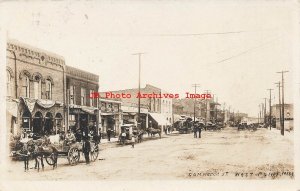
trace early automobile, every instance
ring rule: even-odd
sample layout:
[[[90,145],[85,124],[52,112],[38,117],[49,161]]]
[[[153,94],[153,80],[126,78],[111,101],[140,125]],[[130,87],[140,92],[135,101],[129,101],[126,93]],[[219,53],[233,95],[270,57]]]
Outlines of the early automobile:
[[[119,137],[119,143],[123,145],[127,143],[128,143],[132,142],[133,138],[133,137],[137,136],[137,135],[139,131],[136,126],[137,125],[131,124],[125,124],[121,126],[121,131]],[[136,139],[135,140],[136,142]]]

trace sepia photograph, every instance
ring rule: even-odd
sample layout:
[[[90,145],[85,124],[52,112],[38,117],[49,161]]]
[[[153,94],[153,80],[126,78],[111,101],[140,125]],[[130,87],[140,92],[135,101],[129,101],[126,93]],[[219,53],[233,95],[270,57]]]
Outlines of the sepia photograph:
[[[33,188],[52,190],[68,189],[79,190],[81,186],[89,190],[130,190],[194,190],[212,189],[241,190],[300,190],[299,181],[299,102],[300,98],[299,55],[299,1],[273,0],[269,1],[219,0],[180,1],[176,0],[131,1],[98,1],[0,1],[1,67],[2,126],[1,131],[0,190],[29,190]]]

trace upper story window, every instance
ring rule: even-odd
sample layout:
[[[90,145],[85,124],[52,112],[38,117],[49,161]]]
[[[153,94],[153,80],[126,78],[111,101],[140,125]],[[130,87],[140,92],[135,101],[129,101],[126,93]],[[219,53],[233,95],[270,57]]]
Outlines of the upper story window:
[[[46,99],[52,99],[52,84],[50,80],[48,78],[46,81]]]
[[[69,101],[70,104],[75,104],[75,86],[70,86],[70,90]]]
[[[30,96],[30,86],[31,80],[30,82],[31,76],[30,78],[31,74],[26,70],[24,70],[20,72],[20,77],[19,75],[20,81],[20,86],[21,90],[20,95],[21,97],[25,97],[29,98]]]
[[[41,99],[42,89],[41,85],[42,87],[41,78],[39,76],[35,76],[34,79],[34,98],[37,99]]]
[[[86,89],[85,88],[81,88],[81,105],[86,105]]]
[[[97,98],[90,97],[90,106],[94,106],[95,100]],[[94,94],[94,90],[90,90],[90,95],[93,95]]]

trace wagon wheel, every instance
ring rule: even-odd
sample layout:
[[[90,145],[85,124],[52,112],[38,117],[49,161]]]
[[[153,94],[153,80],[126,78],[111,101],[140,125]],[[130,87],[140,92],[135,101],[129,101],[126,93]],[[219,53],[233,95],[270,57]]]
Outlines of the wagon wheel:
[[[93,150],[90,152],[91,160],[92,161],[94,162],[94,160],[95,162],[98,157],[99,153],[99,149],[98,145],[95,145]]]
[[[52,154],[53,155],[52,153],[50,156],[45,156],[45,157],[47,164],[51,166],[54,165],[54,162]]]
[[[78,149],[76,148],[70,148],[69,152],[68,153],[68,160],[70,165],[75,165],[79,162],[80,158],[80,153]]]

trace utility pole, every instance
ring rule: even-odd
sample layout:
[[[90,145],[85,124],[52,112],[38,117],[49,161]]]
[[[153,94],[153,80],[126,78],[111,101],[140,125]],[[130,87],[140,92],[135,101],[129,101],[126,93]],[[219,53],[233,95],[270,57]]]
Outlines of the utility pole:
[[[196,108],[196,97],[195,95],[194,102],[194,122],[195,122]],[[195,89],[195,94],[196,96],[197,88],[198,87],[200,87],[200,84],[192,84],[192,87],[196,88]]]
[[[138,55],[139,61],[139,73],[138,90],[139,96],[140,94],[140,89],[141,73],[141,55],[146,53],[140,53],[142,52],[133,54],[134,55]],[[138,98],[138,117],[137,121],[139,127],[140,124],[140,95]]]
[[[274,83],[278,85],[277,86],[279,89],[279,119],[280,125],[281,133],[283,136],[282,131],[282,112],[281,109],[282,111],[281,106],[281,97],[280,92],[281,88],[279,87],[281,87],[280,83],[281,85],[280,80],[278,83]],[[277,110],[277,107],[276,108]]]
[[[263,123],[264,121],[265,116],[264,115],[264,107],[265,109],[264,103],[261,103],[262,107],[261,110],[261,114],[262,118],[261,116],[262,119],[260,123]]]
[[[271,131],[272,125],[272,118],[271,114],[272,110],[271,105],[271,91],[274,89],[266,89],[269,90],[270,94],[269,102],[270,108],[269,113],[270,111],[269,116],[269,121],[270,129]]]
[[[205,127],[206,127],[207,122],[207,109],[208,105],[208,101],[206,98],[206,103],[205,116]],[[206,93],[207,95],[209,91],[210,93],[210,90],[204,90]],[[207,129],[205,128],[205,130]]]
[[[284,114],[284,73],[290,72],[288,71],[280,71],[282,72],[278,72],[276,73],[281,73],[282,75],[282,84],[281,82],[282,86],[282,124],[281,133],[284,137],[284,119],[285,121]]]
[[[261,115],[261,105],[259,103],[259,107],[258,120],[258,125],[260,123]]]
[[[267,107],[266,102],[267,98],[262,98],[265,100],[264,105],[264,122],[266,125],[266,109]]]

